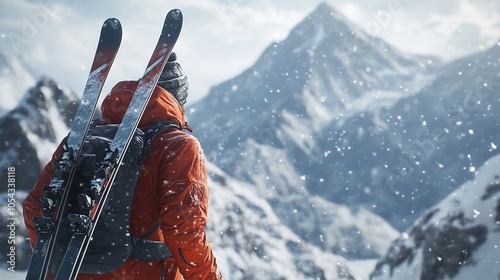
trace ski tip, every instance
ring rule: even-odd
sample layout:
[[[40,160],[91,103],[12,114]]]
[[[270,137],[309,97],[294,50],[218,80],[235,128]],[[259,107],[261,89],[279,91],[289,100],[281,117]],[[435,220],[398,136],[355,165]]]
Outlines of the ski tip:
[[[115,18],[109,18],[103,23],[102,27],[100,44],[101,43],[104,45],[114,46],[117,44],[119,45],[121,41],[122,37],[122,28],[121,24],[119,20]]]
[[[167,15],[167,18],[171,18],[175,20],[180,21],[182,20],[182,13],[180,9],[173,9],[169,11]]]
[[[177,39],[181,30],[183,23],[183,18],[181,10],[177,9],[172,9],[167,13],[162,31],[162,36],[165,36]]]
[[[120,21],[116,18],[109,18],[104,22],[103,27],[108,28],[115,29],[115,30],[119,29],[120,30],[122,29]]]

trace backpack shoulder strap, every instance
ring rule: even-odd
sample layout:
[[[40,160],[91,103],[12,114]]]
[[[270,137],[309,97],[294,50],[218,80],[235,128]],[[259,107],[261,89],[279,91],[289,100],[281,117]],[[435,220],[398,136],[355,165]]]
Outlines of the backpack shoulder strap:
[[[164,120],[151,125],[145,133],[144,137],[143,158],[147,158],[149,156],[151,143],[155,137],[157,135],[166,130],[171,128],[175,128],[182,131],[182,127],[177,123],[173,121],[169,120]]]
[[[158,134],[170,128],[175,128],[181,130],[182,130],[182,127],[177,123],[173,121],[169,120],[164,120],[153,124],[149,126],[148,130],[145,133],[146,138],[153,138]]]
[[[147,232],[140,237],[140,239],[146,239],[150,236],[159,228],[160,228],[162,222],[161,221],[161,220]]]

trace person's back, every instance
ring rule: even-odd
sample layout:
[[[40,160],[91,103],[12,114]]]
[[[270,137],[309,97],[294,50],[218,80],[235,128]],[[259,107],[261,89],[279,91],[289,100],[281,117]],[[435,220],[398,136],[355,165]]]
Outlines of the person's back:
[[[223,279],[217,269],[216,261],[204,230],[207,218],[208,202],[208,187],[204,159],[201,147],[197,139],[191,135],[174,127],[160,133],[152,140],[148,154],[143,163],[135,190],[130,221],[130,231],[132,235],[154,241],[164,241],[173,256],[165,259],[142,261],[129,258],[124,265],[111,273],[103,274],[79,274],[78,279],[184,279]],[[183,105],[187,96],[187,80],[180,66],[176,63],[174,55],[169,61],[138,126],[144,130],[161,121],[171,121],[189,130],[185,121]],[[103,102],[101,110],[104,124],[120,123],[137,85],[137,81],[125,81],[117,84]],[[24,202],[25,220],[33,246],[36,241],[36,233],[31,218],[40,215],[38,198],[43,195],[43,187],[49,183],[53,173],[54,160],[60,157],[60,147],[54,155],[53,160],[45,167],[32,190]],[[171,93],[164,89],[169,89]]]

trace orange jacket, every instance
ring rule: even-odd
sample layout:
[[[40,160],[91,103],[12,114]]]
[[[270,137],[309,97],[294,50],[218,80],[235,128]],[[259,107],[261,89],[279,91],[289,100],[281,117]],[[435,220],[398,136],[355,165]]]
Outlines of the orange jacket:
[[[129,258],[122,267],[108,274],[79,274],[78,279],[159,279],[162,273],[166,279],[223,279],[217,268],[216,260],[204,229],[206,224],[208,205],[208,192],[205,165],[201,147],[197,139],[185,132],[174,129],[169,129],[156,136],[151,145],[151,154],[144,162],[140,172],[132,206],[130,225],[130,232],[136,237],[142,236],[157,224],[158,219],[162,221],[161,227],[147,239],[164,241],[173,255],[165,260],[151,261],[139,261]],[[144,128],[161,120],[172,120],[188,129],[184,117],[184,110],[170,93],[159,87],[156,87],[138,127]],[[43,187],[49,184],[53,174],[55,160],[61,156],[61,147],[58,148],[52,159],[43,170],[31,191],[23,203],[24,218],[33,247],[37,237],[32,217],[41,215],[38,199],[43,195]],[[102,116],[105,123],[120,123],[138,83],[134,81],[125,81],[117,84],[103,101],[102,108]]]

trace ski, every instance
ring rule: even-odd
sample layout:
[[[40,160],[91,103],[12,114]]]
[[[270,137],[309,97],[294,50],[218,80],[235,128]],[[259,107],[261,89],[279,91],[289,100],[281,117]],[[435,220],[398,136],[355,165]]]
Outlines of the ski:
[[[120,22],[116,19],[110,18],[103,23],[98,44],[90,71],[84,90],[81,102],[77,110],[73,124],[66,141],[61,159],[54,164],[54,176],[49,185],[44,188],[44,195],[40,200],[40,206],[43,216],[34,218],[35,225],[38,235],[25,279],[45,279],[49,264],[53,259],[55,249],[60,230],[65,227],[65,219],[62,219],[66,202],[75,171],[76,160],[79,156],[80,150],[89,127],[103,86],[121,43],[122,31]]]
[[[68,216],[73,234],[56,277],[57,280],[75,279],[79,271],[92,237],[96,225],[104,208],[114,181],[122,166],[123,158],[131,142],[161,73],[178,38],[182,27],[183,16],[179,9],[170,10],[165,19],[161,34],[150,60],[134,94],[132,99],[107,153],[103,162],[98,166],[90,183],[90,189],[79,195],[80,210]]]

